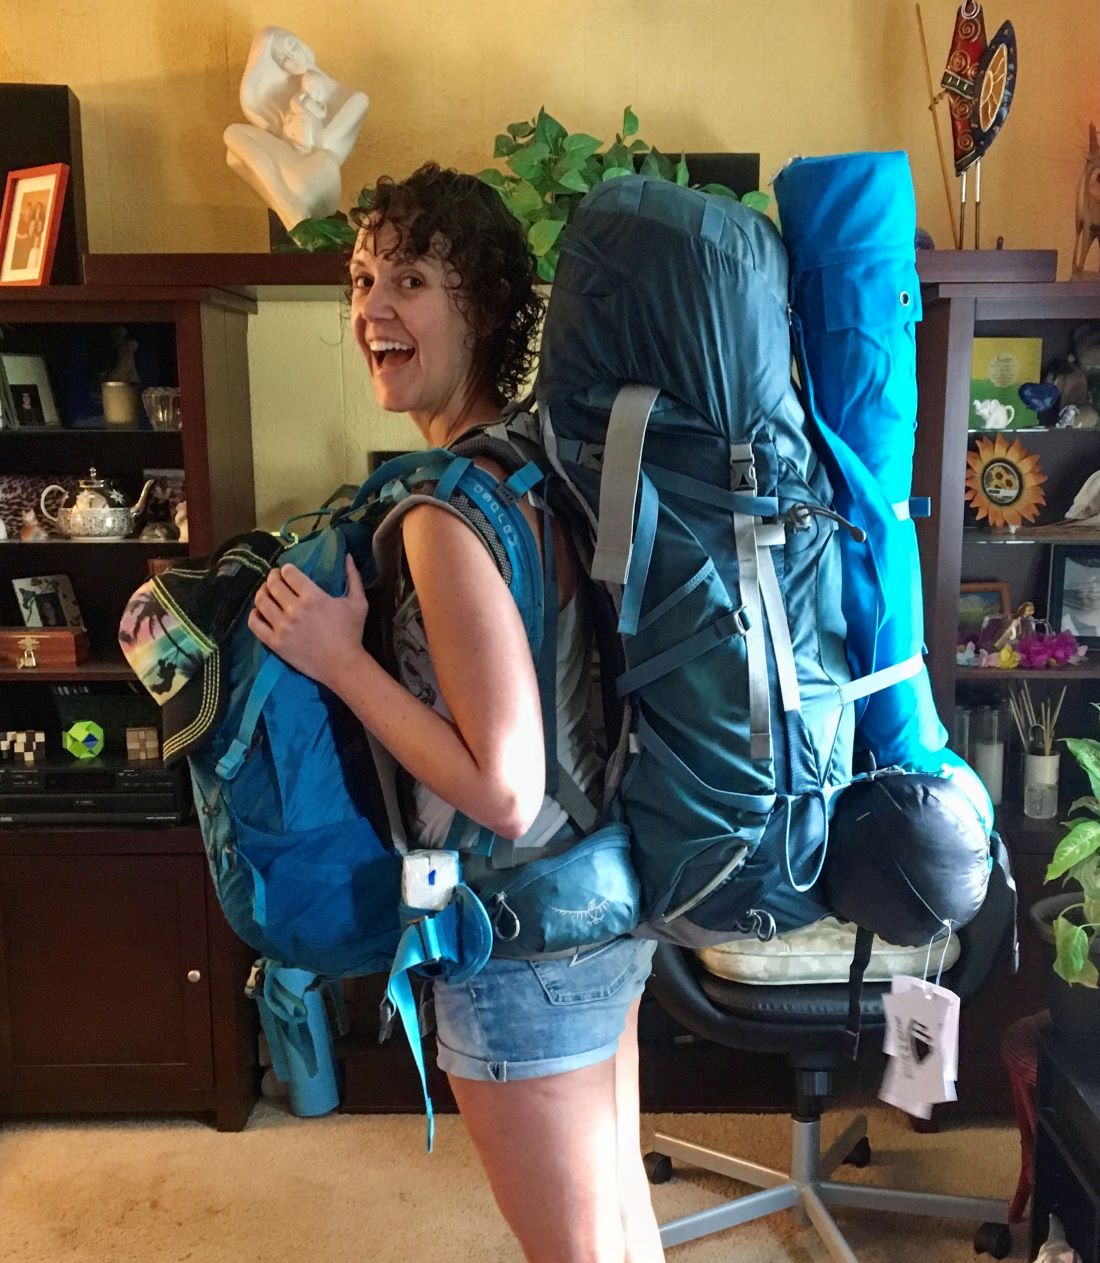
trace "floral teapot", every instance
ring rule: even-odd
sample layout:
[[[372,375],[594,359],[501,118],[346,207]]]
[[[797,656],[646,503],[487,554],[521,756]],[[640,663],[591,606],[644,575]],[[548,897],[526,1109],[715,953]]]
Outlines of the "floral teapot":
[[[131,507],[122,493],[107,480],[99,477],[95,468],[91,468],[88,478],[79,480],[79,489],[75,494],[56,484],[46,487],[41,494],[40,507],[45,518],[65,536],[76,539],[122,539],[134,535],[137,519],[144,511],[148,494],[155,480],[146,481],[138,501]],[[56,491],[64,495],[65,501],[54,514],[46,505],[47,496]]]

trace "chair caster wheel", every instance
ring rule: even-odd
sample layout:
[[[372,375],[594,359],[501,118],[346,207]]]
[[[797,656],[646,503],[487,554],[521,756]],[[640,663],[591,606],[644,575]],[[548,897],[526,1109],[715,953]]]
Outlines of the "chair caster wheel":
[[[671,1179],[673,1172],[672,1160],[668,1156],[651,1151],[643,1156],[643,1163],[645,1172],[650,1183],[656,1185],[666,1183]]]
[[[862,1169],[870,1165],[872,1157],[872,1153],[869,1139],[865,1136],[860,1139],[844,1159],[842,1164]]]
[[[974,1252],[978,1254],[988,1254],[997,1259],[1005,1259],[1012,1249],[1012,1234],[1008,1225],[994,1222],[986,1222],[979,1227],[974,1236]]]

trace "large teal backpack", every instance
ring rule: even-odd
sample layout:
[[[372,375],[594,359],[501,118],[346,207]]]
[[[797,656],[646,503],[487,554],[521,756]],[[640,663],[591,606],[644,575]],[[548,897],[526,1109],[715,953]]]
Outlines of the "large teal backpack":
[[[837,514],[791,384],[786,255],[771,223],[735,202],[640,178],[624,178],[590,194],[566,234],[544,333],[535,415],[520,410],[447,451],[412,454],[382,466],[347,507],[301,538],[287,532],[283,555],[330,592],[342,592],[349,549],[375,591],[385,591],[397,564],[400,512],[426,498],[458,514],[479,534],[517,601],[537,667],[546,728],[547,786],[574,822],[571,836],[534,858],[457,818],[450,841],[465,846],[466,885],[438,915],[399,906],[401,815],[386,751],[368,748],[336,700],[262,648],[241,618],[224,647],[227,701],[209,740],[189,755],[211,872],[231,925],[262,954],[253,987],[281,1070],[316,1089],[298,1112],[319,1112],[335,1104],[321,994],[328,980],[388,969],[390,1007],[401,1017],[423,1075],[410,971],[469,977],[493,953],[525,957],[577,951],[630,931],[695,946],[805,924],[827,912],[817,889],[833,796],[851,780],[852,700],[883,681],[852,682],[845,652]],[[553,729],[556,607],[552,547],[540,552],[517,502],[530,493],[565,525],[586,574],[599,644],[607,772],[592,802],[559,773]],[[481,453],[505,467],[502,483],[473,462]]]

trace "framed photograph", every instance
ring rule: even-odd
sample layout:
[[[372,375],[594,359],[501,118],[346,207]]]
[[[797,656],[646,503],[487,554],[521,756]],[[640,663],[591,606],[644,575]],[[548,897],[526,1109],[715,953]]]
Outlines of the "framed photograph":
[[[61,427],[61,422],[50,383],[45,361],[41,356],[20,354],[0,353],[0,364],[10,397],[14,420],[14,428]]]
[[[142,472],[143,481],[152,480],[153,484],[147,500],[145,522],[150,523],[161,522],[172,523],[179,504],[186,499],[185,470],[177,468],[145,468]]]
[[[1079,642],[1090,647],[1100,647],[1100,547],[1092,545],[1054,547],[1052,556],[1049,603],[1049,620],[1054,631],[1070,631]]]
[[[989,616],[1007,617],[1011,615],[1010,593],[1007,584],[997,581],[964,582],[960,586],[958,621],[958,643],[978,642],[983,622]]]
[[[9,430],[17,428],[14,402],[9,389],[3,365],[2,357],[0,357],[0,430]]]
[[[974,337],[972,355],[970,412],[968,423],[970,430],[1034,428],[1040,424],[1038,417],[1018,396],[1021,384],[1041,382],[1042,338],[1020,338]]]
[[[15,170],[8,173],[0,219],[0,285],[29,286],[49,285],[69,170],[67,164],[58,164]]]
[[[65,575],[41,575],[12,580],[24,625],[29,628],[84,628],[84,622],[69,577]]]

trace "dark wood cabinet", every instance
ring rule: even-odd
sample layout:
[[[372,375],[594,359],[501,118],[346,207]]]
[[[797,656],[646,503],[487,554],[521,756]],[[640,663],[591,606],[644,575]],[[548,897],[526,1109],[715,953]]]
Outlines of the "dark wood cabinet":
[[[991,580],[1007,584],[1013,606],[1031,600],[1039,616],[1047,616],[1050,573],[1058,550],[1070,542],[1065,536],[1031,532],[1027,524],[1013,533],[982,526],[964,499],[967,458],[981,438],[994,438],[996,431],[977,431],[970,399],[974,337],[1041,337],[1043,364],[1066,357],[1079,326],[1100,320],[1100,284],[1093,282],[1042,283],[971,281],[923,286],[924,318],[917,330],[919,409],[913,494],[931,498],[932,516],[917,523],[923,578],[928,669],[939,714],[957,742],[953,724],[957,704],[1005,704],[1009,688],[1026,680],[1038,701],[1068,688],[1057,736],[1098,736],[1095,702],[1100,702],[1100,661],[1094,648],[1081,665],[1060,671],[983,668],[956,665],[960,584]],[[1027,910],[1044,892],[1044,875],[1071,803],[1090,789],[1068,751],[1062,752],[1058,815],[1047,821],[1028,820],[1022,812],[1022,749],[1008,720],[1002,802],[996,811],[996,823],[1010,850],[1019,893],[1021,950],[1021,971],[998,970],[962,1018],[959,1107],[979,1112],[1010,1113],[1009,1085],[1000,1058],[1000,1041],[1006,1028],[1018,1018],[1045,1008],[1049,960],[1028,922]],[[1034,423],[1032,427],[1002,431],[1040,458],[1046,501],[1035,526],[1049,525],[1061,520],[1087,476],[1100,467],[1100,429],[1059,429]],[[1100,528],[1077,533],[1073,541],[1100,547]]]
[[[213,1115],[220,1130],[242,1128],[257,1092],[256,1011],[243,993],[252,955],[226,925],[211,888],[198,829],[182,827],[174,829],[8,829],[0,831],[0,1114],[40,1114],[79,1112],[181,1111]]]
[[[123,1067],[135,1087],[170,1087],[196,1091],[212,1087],[209,974],[202,857],[196,856],[0,856],[0,1006],[6,1019],[0,1080],[7,1091],[41,1094],[58,1089],[110,1090]]]
[[[243,993],[253,954],[230,931],[214,896],[197,825],[134,827],[90,819],[87,827],[0,826],[0,1114],[183,1110],[213,1116],[220,1129],[242,1128],[258,1089],[256,1012]],[[155,724],[158,710],[136,686],[117,644],[118,619],[127,598],[148,576],[148,559],[202,554],[255,524],[246,323],[256,305],[248,298],[212,287],[111,284],[0,291],[3,351],[39,356],[47,368],[62,427],[0,430],[0,473],[50,481],[85,476],[93,466],[135,501],[148,470],[180,470],[186,483],[188,542],[94,541],[0,542],[0,624],[19,625],[12,578],[62,573],[70,577],[90,636],[90,660],[72,668],[0,669],[0,728],[35,728],[46,732],[45,767],[65,767],[72,759],[61,747],[64,709],[55,688],[82,689],[88,710],[107,694],[144,707]],[[179,385],[183,428],[175,432],[106,429],[85,415],[97,396],[99,356],[123,328],[147,349],[140,386]],[[99,760],[117,766],[127,755],[116,735]]]

